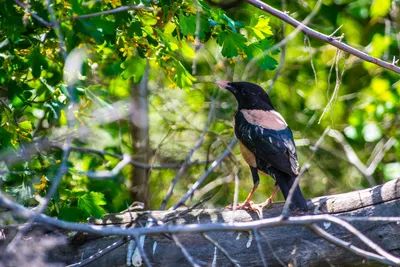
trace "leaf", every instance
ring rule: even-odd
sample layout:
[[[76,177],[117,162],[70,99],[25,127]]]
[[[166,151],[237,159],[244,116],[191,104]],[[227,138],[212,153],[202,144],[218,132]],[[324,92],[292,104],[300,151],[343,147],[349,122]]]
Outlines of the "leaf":
[[[195,35],[196,27],[196,16],[192,15],[193,16],[185,16],[182,11],[181,11],[179,15],[179,24],[182,34],[186,35],[191,34],[191,35]]]
[[[197,18],[195,15],[188,16],[184,16],[182,12],[180,12],[179,17],[179,26],[182,33],[182,34],[186,36],[190,34],[194,36],[196,34],[196,30]],[[209,27],[209,23],[208,22],[205,18],[201,17],[200,20],[200,27],[199,36],[200,38],[204,38],[206,37],[206,33],[212,31]]]
[[[221,52],[224,57],[230,58],[234,57],[238,55],[238,48],[243,49],[245,46],[246,38],[242,35],[238,33],[235,33],[227,31],[222,31],[218,36],[217,42],[221,47],[222,45],[222,50]]]
[[[24,121],[22,122],[21,122],[18,124],[21,129],[26,132],[31,132],[32,130],[32,122],[30,121]]]
[[[187,71],[180,61],[175,61],[176,74],[174,78],[175,83],[181,88],[191,88],[191,87],[196,79]]]
[[[271,28],[269,25],[270,18],[264,16],[260,16],[257,23],[254,27],[249,27],[260,40],[262,40],[269,36],[273,35]]]
[[[142,24],[138,21],[133,21],[128,29],[128,35],[131,37],[135,36],[133,35],[139,36],[143,36],[142,28]]]
[[[105,205],[106,203],[105,199],[103,194],[98,192],[90,192],[85,194],[78,199],[78,207],[83,210],[91,216],[95,217],[96,218],[102,218],[106,212],[101,206]]]
[[[31,52],[29,56],[29,60],[31,65],[31,71],[34,78],[39,78],[41,75],[41,71],[48,68],[48,64],[46,59],[40,52],[40,47],[38,46],[36,46]]]
[[[235,21],[230,18],[225,14],[222,16],[222,20],[223,19],[227,21],[229,26],[234,33],[238,33],[237,32],[235,28]]]
[[[382,35],[377,33],[376,35],[375,33],[372,39],[372,47],[371,56],[376,57],[378,58],[382,56],[389,47],[390,46],[392,41],[390,36]]]
[[[210,14],[212,10],[211,9],[205,2],[201,0],[197,0],[198,3],[201,7],[208,15]]]
[[[151,26],[157,24],[158,20],[157,21],[156,17],[153,17],[149,15],[145,15],[147,16],[140,16],[140,20],[142,21],[144,25],[148,25]],[[151,14],[150,12],[149,14]]]
[[[189,58],[194,58],[195,54],[194,49],[184,41],[183,41],[180,43],[181,47],[181,51],[183,55]]]
[[[256,57],[257,59],[257,63],[260,67],[261,69],[266,70],[273,70],[275,69],[278,62],[273,58],[269,55],[269,52],[266,52],[271,46],[273,42],[270,41],[266,39],[262,41],[257,43],[254,43],[244,48],[244,51],[248,58],[250,60]]]
[[[392,1],[390,0],[374,0],[372,4],[370,9],[372,18],[373,17],[385,17],[388,13],[390,10]]]
[[[85,212],[83,209],[76,207],[64,207],[60,209],[59,219],[66,221],[74,222],[78,222],[83,221],[86,219]]]
[[[133,56],[124,61],[121,65],[121,67],[125,69],[122,73],[122,77],[125,79],[129,79],[129,78],[133,77],[135,83],[139,83],[141,80],[144,74],[146,66],[146,59],[138,57],[139,56]]]

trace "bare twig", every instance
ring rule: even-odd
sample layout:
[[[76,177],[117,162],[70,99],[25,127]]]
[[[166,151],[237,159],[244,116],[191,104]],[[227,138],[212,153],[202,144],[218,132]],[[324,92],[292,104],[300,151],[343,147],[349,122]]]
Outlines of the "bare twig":
[[[196,263],[194,259],[188,252],[185,248],[180,242],[176,235],[172,235],[172,237],[176,244],[181,250],[185,257],[193,267],[200,267],[200,265]]]
[[[147,267],[151,267],[152,266],[146,252],[145,252],[143,247],[145,246],[141,245],[139,238],[141,236],[135,235],[134,238],[137,245],[138,246],[136,246],[139,251],[141,256],[142,256]]]
[[[34,12],[31,11],[28,6],[24,5],[21,1],[17,0],[14,0],[14,2],[20,6],[28,13],[34,18],[41,23],[47,27],[51,28],[52,26],[53,25],[49,22],[43,19]]]
[[[310,57],[310,61],[314,76],[315,80],[315,84],[319,83],[318,82],[317,76],[317,72],[316,72],[312,57],[312,49],[310,41],[307,35],[304,35],[304,44],[306,48],[308,48],[309,53]]]
[[[373,175],[377,167],[382,160],[387,151],[397,142],[394,138],[390,138],[376,155],[373,159],[370,160],[371,163],[368,167],[362,163],[358,156],[349,143],[348,143],[343,134],[337,131],[331,130],[329,134],[335,141],[342,145],[347,159],[349,163],[353,165],[360,173],[366,177],[370,185],[372,186],[376,185],[375,181],[372,175]]]
[[[268,239],[270,238],[268,237],[264,234],[264,233],[260,231],[260,233],[264,238],[264,239],[266,242],[270,250],[274,257],[279,263],[282,267],[286,267],[286,265],[275,252],[275,250],[272,246]]]
[[[209,112],[208,117],[203,130],[199,138],[194,146],[189,152],[189,154],[180,168],[176,176],[173,180],[168,190],[166,195],[163,200],[161,205],[161,209],[165,209],[165,207],[167,204],[173,193],[174,188],[185,172],[189,163],[191,162],[192,157],[194,153],[202,144],[205,137],[208,132],[213,116],[215,107],[215,99],[213,99],[211,103],[211,106]]]
[[[84,19],[101,16],[104,15],[108,15],[112,14],[119,13],[131,10],[150,11],[157,11],[157,9],[152,8],[141,5],[138,5],[134,6],[123,6],[113,9],[100,12],[82,15],[76,16],[74,16],[60,20],[60,22],[63,22],[73,20],[77,20]]]
[[[108,179],[114,177],[120,173],[124,167],[130,163],[131,159],[131,158],[128,154],[124,154],[122,160],[110,171],[106,170],[96,171],[90,171],[82,173],[84,175],[85,175],[90,178],[95,179]]]
[[[260,256],[264,267],[267,267],[268,266],[265,259],[261,245],[261,241],[259,236],[258,231],[257,229],[253,230],[252,232],[254,236],[255,240],[258,250]]]
[[[300,171],[292,185],[290,189],[286,200],[285,205],[282,211],[282,215],[284,218],[288,216],[290,211],[290,206],[293,196],[295,190],[299,183],[300,179],[308,169],[310,166],[311,161],[313,158],[316,152],[317,151],[324,140],[326,136],[329,132],[331,127],[327,127],[316,143],[312,148],[311,146],[312,153],[309,157],[307,162],[303,165]]]
[[[336,245],[352,252],[357,255],[361,256],[367,259],[372,259],[383,263],[390,264],[390,263],[386,261],[385,257],[377,255],[377,254],[361,249],[355,246],[348,242],[342,240],[332,235],[315,224],[312,224],[308,227],[313,231],[319,236]]]
[[[384,145],[382,149],[379,150],[379,151],[373,159],[371,160],[369,165],[366,170],[368,175],[373,175],[373,174],[381,161],[382,161],[386,153],[391,147],[395,145],[397,141],[396,140],[395,138],[391,137]]]
[[[280,74],[284,64],[286,56],[286,44],[282,44],[281,46],[281,50],[280,61],[274,76],[267,90],[268,93],[270,93],[272,89]],[[281,37],[283,41],[285,38],[286,23],[282,20],[281,23],[281,32],[282,30]],[[282,0],[281,5],[283,11],[287,10],[286,9],[286,4],[285,0]]]
[[[382,67],[400,74],[400,68],[392,64],[371,56],[363,52],[356,49],[349,45],[337,40],[337,39],[314,30],[291,17],[286,13],[280,11],[258,0],[245,0],[245,1],[262,10],[286,22],[294,27],[298,28],[304,33],[308,35],[330,44],[359,58]]]
[[[53,3],[52,5],[51,0],[45,0],[46,5],[50,15],[52,22],[52,27],[56,34],[59,40],[60,51],[62,55],[64,58],[65,60],[67,57],[67,53],[63,35],[60,25],[60,23],[57,19],[53,8]]]
[[[326,112],[332,108],[336,102],[338,95],[340,87],[346,66],[346,60],[344,60],[343,68],[341,73],[339,75],[339,59],[340,61],[342,51],[338,49],[337,50],[334,57],[335,70],[336,76],[336,82],[334,90],[330,99],[328,103],[324,109],[322,114],[318,122],[318,124],[320,123],[322,119]],[[328,90],[327,90],[329,93],[330,81],[332,67],[331,67],[328,78]]]
[[[137,167],[145,169],[162,169],[177,168],[181,168],[183,164],[184,163],[165,163],[156,165],[154,164],[149,164],[137,161],[130,159],[129,163],[134,166]],[[109,152],[102,150],[98,150],[90,148],[79,147],[71,146],[70,149],[72,151],[76,151],[86,153],[91,153],[99,155],[103,157],[108,156],[116,158],[123,160],[124,156],[124,155],[117,154]],[[187,167],[199,165],[202,165],[214,161],[212,160],[206,160],[202,161],[194,161],[187,163]],[[61,148],[61,146],[53,143],[48,144],[54,148],[62,149]]]
[[[286,219],[279,217],[270,218],[254,221],[234,223],[211,223],[199,224],[177,225],[162,225],[149,228],[132,228],[125,229],[120,227],[108,226],[97,226],[81,223],[73,223],[61,221],[50,217],[43,214],[39,214],[24,207],[8,199],[0,191],[0,206],[10,209],[16,215],[26,218],[30,218],[36,216],[36,221],[64,229],[92,233],[100,235],[138,236],[148,234],[154,235],[167,233],[171,234],[192,233],[194,232],[199,233],[214,231],[252,231],[267,227],[272,227],[290,225],[302,225],[306,226],[315,223],[326,222],[330,222],[343,227],[352,234],[357,237],[365,244],[385,258],[378,258],[374,259],[382,263],[394,265],[400,265],[400,259],[392,255],[384,250],[351,225],[342,219],[327,214],[315,215],[309,215],[294,217],[289,217]],[[360,254],[364,257],[369,257],[370,255],[364,254]],[[368,221],[369,217],[364,219]]]
[[[219,158],[215,160],[207,170],[191,188],[172,208],[174,210],[176,209],[183,204],[188,198],[192,196],[192,195],[200,186],[212,171],[229,155],[231,154],[231,150],[234,145],[236,144],[237,140],[235,137],[230,143],[227,148]]]
[[[231,174],[225,177],[218,178],[212,181],[206,185],[196,192],[195,191],[194,195],[196,198],[200,198],[212,190],[221,185],[231,183],[234,179],[234,174]],[[235,181],[235,185],[236,187],[236,183]]]
[[[300,24],[300,21],[298,27],[285,38],[278,43],[265,50],[261,53],[251,59],[247,65],[245,69],[243,79],[245,80],[249,71],[257,61],[258,60],[262,57],[268,54],[269,52],[274,50],[283,46],[293,39],[300,31],[302,31],[303,27],[308,24],[317,13],[319,10],[321,6],[322,2],[322,0],[318,0],[314,8],[310,13]],[[281,11],[275,10],[279,13]],[[289,17],[285,12],[284,14]],[[250,3],[252,2],[248,1],[246,1]]]
[[[240,267],[240,266],[236,260],[232,258],[229,254],[217,241],[213,240],[210,236],[205,233],[202,233],[203,237],[206,239],[221,251],[234,266]]]
[[[86,266],[91,263],[95,261],[112,251],[121,246],[127,242],[130,241],[131,238],[123,238],[119,240],[110,245],[103,249],[99,251],[95,254],[79,262],[69,265],[65,266],[68,267],[81,267]]]
[[[201,17],[199,4],[197,0],[193,0],[194,5],[196,9],[196,24],[195,41],[195,45],[194,49],[195,53],[193,60],[192,67],[192,75],[196,75],[197,73],[197,52],[200,48],[201,47],[200,40],[200,28],[201,26],[200,21]]]

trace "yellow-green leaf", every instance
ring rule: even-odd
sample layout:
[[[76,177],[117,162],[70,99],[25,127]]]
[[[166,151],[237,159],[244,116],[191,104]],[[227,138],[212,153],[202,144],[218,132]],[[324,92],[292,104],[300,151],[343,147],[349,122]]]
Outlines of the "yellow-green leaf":
[[[269,25],[270,18],[264,16],[260,16],[258,21],[256,25],[255,26],[251,28],[256,36],[260,39],[264,39],[268,36],[272,35],[271,27]]]
[[[183,55],[189,58],[194,58],[195,54],[194,49],[184,41],[182,41],[181,44],[181,51]]]
[[[387,15],[390,9],[392,0],[374,0],[371,6],[371,16],[374,17],[383,17]]]

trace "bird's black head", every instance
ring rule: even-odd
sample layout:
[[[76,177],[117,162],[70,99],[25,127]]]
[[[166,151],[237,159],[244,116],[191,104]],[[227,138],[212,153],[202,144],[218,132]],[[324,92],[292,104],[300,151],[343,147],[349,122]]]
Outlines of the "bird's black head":
[[[239,105],[238,109],[253,109],[270,110],[274,110],[274,108],[267,93],[259,86],[255,84],[247,82],[237,82],[217,81],[215,84],[230,91],[234,95],[237,100]]]

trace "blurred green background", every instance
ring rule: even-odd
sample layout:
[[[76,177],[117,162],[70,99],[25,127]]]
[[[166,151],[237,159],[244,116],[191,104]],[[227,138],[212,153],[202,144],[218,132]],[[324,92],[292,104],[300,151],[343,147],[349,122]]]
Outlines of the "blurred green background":
[[[107,212],[117,212],[125,209],[134,201],[144,201],[148,209],[159,209],[172,181],[178,174],[179,168],[171,168],[167,164],[184,162],[204,131],[201,144],[189,160],[197,162],[179,173],[180,178],[166,207],[172,206],[197,180],[216,158],[220,156],[234,136],[232,118],[236,109],[236,100],[213,84],[216,80],[240,81],[245,80],[259,84],[266,90],[273,84],[270,94],[276,109],[283,115],[293,131],[297,145],[300,164],[306,162],[312,153],[311,148],[328,126],[337,131],[336,139],[328,134],[312,161],[310,170],[302,177],[301,186],[307,198],[351,191],[398,178],[400,174],[399,115],[400,82],[398,74],[361,60],[318,40],[305,38],[303,33],[297,34],[279,49],[270,49],[295,29],[287,24],[283,33],[281,21],[242,1],[160,1],[154,5],[145,1],[141,4],[157,11],[134,10],[82,19],[69,19],[73,16],[101,12],[122,6],[135,5],[140,1],[109,0],[103,1],[52,1],[55,14],[60,21],[62,36],[36,20],[13,1],[0,0],[0,184],[2,190],[24,205],[37,205],[39,196],[45,196],[56,175],[62,160],[62,146],[71,136],[73,148],[89,148],[121,155],[126,154],[138,162],[162,167],[145,169],[129,164],[117,174],[105,180],[87,178],[87,171],[112,170],[121,159],[80,150],[72,150],[67,163],[68,168],[46,213],[71,221],[85,220],[89,216],[101,217]],[[311,28],[328,35],[334,32],[344,42],[375,57],[391,62],[400,58],[400,1],[378,0],[336,1],[324,0],[309,24]],[[204,206],[221,207],[233,203],[235,174],[240,178],[239,201],[243,201],[252,186],[252,179],[248,168],[235,145],[232,155],[228,157],[212,172],[188,204],[193,204],[207,196],[213,196]],[[317,1],[304,0],[284,2],[285,10],[294,18],[301,21],[315,9]],[[275,182],[269,177],[262,176],[260,186],[253,197],[255,202],[263,202],[272,191]],[[31,0],[28,7],[50,23],[51,18],[43,1]],[[267,3],[282,11],[282,1],[268,1]],[[68,55],[66,59],[61,55],[64,49]],[[283,201],[282,195],[278,194],[277,201]],[[211,110],[211,121],[206,122]],[[276,82],[274,77],[280,67]]]

